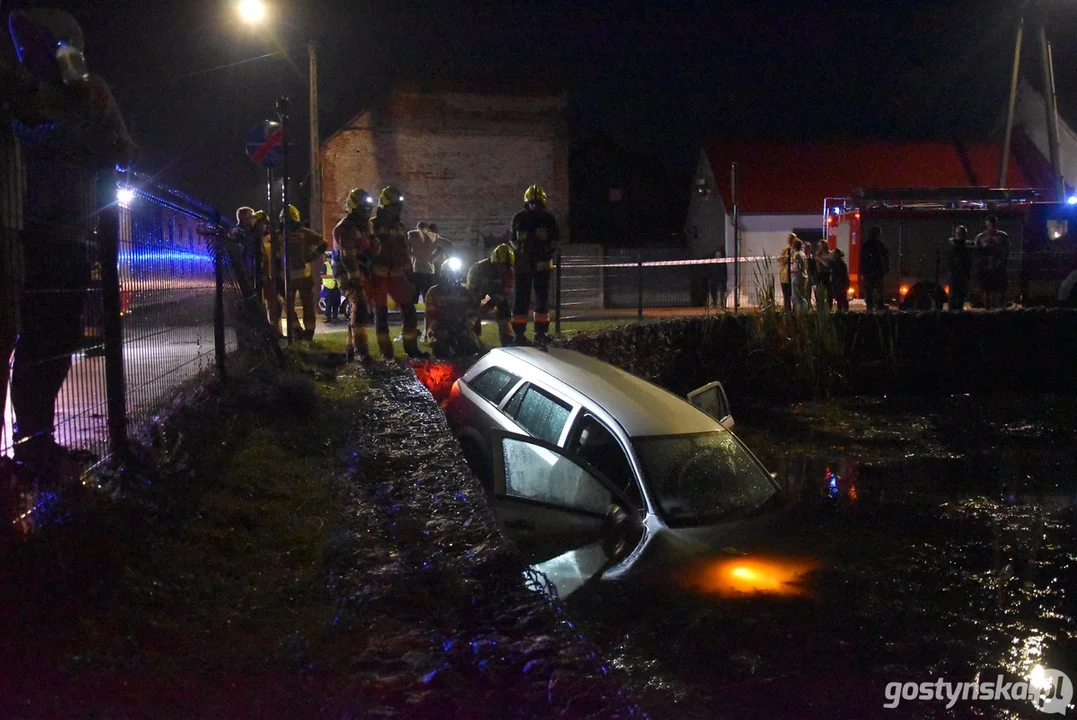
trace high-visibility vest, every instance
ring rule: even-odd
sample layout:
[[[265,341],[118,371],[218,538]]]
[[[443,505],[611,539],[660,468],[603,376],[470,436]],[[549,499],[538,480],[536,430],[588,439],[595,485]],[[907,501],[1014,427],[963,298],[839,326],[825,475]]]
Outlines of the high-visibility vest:
[[[324,263],[322,282],[323,288],[330,290],[336,289],[337,283],[333,271],[332,264],[329,260]]]

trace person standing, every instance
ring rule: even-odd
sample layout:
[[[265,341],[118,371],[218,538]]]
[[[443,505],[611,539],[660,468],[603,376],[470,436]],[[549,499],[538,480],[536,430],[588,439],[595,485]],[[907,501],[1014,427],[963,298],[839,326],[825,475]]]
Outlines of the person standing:
[[[947,260],[947,266],[950,277],[950,287],[948,305],[950,311],[962,311],[967,296],[972,267],[972,255],[967,243],[967,228],[959,224],[955,229],[954,236],[950,238],[950,248]]]
[[[791,266],[794,242],[798,239],[795,233],[790,232],[787,237],[787,245],[779,254],[777,259],[779,270],[779,281],[782,293],[782,297],[783,307],[785,311],[791,311],[792,305]]]
[[[849,301],[848,292],[850,283],[848,267],[844,259],[844,252],[836,248],[830,254],[829,266],[830,270],[830,294],[836,303],[838,311],[849,311]]]
[[[378,210],[372,222],[374,235],[378,242],[378,253],[373,257],[372,298],[375,310],[375,328],[378,345],[384,359],[393,359],[395,355],[388,324],[388,300],[390,296],[400,309],[403,326],[402,337],[405,353],[412,358],[425,358],[430,356],[418,349],[417,315],[414,303],[414,289],[410,279],[412,272],[412,261],[407,242],[407,232],[400,219],[404,197],[396,187],[388,186],[380,192]]]
[[[82,29],[72,15],[56,8],[27,8],[4,13],[0,42],[0,171],[4,182],[1,194],[0,277],[4,305],[0,310],[0,376],[5,376],[12,355],[10,391],[14,414],[15,459],[48,464],[74,454],[55,441],[56,402],[82,341],[86,290],[91,280],[89,250],[95,241],[85,207],[95,202],[93,171],[131,167],[138,154],[110,88],[100,76],[86,71]],[[34,152],[38,140],[49,147],[49,152]]]
[[[414,230],[409,231],[407,235],[407,243],[411,254],[412,260],[414,295],[413,302],[418,304],[420,297],[425,298],[426,291],[433,285],[435,273],[434,257],[435,251],[435,242],[428,230],[428,224],[424,222],[419,222]]]
[[[728,276],[728,263],[721,262],[709,266],[708,281],[708,287],[710,302],[713,307],[725,309],[726,305],[727,282]],[[725,253],[724,248],[719,247],[715,252],[714,258],[721,260],[725,258]]]
[[[814,286],[817,309],[821,310],[825,307],[830,311],[833,307],[833,297],[831,293],[831,270],[830,265],[831,253],[827,242],[824,238],[817,243],[815,255],[816,281]]]
[[[325,305],[325,320],[326,324],[334,322],[338,319],[341,302],[341,293],[334,273],[332,253],[326,252],[322,270],[322,290],[321,294]]]
[[[803,249],[804,243],[797,237],[793,242],[790,263],[790,275],[792,294],[792,305],[797,311],[808,310],[810,306],[808,274],[808,257]]]
[[[287,223],[288,235],[288,271],[289,286],[285,304],[287,313],[289,337],[304,340],[313,340],[317,319],[314,289],[314,260],[322,256],[329,244],[318,234],[302,226],[300,214],[295,205],[289,205],[279,214],[282,227]],[[302,330],[300,330],[298,315],[296,309],[296,295],[301,305],[303,313]]]
[[[889,256],[887,248],[881,239],[881,227],[872,225],[860,249],[860,272],[862,288],[868,311],[885,309],[885,302],[883,296],[883,283],[885,275],[889,270]]]
[[[511,226],[511,234],[516,243],[515,266],[515,298],[512,321],[516,345],[527,346],[531,344],[525,333],[530,312],[532,290],[535,297],[534,329],[536,342],[544,347],[550,342],[548,336],[549,320],[548,309],[550,272],[553,266],[553,257],[560,240],[558,226],[552,214],[546,209],[547,195],[543,188],[533,184],[525,190],[524,198],[525,208],[514,216]]]
[[[1000,307],[1005,295],[1007,281],[1007,271],[1009,248],[1009,235],[997,228],[997,218],[990,214],[985,221],[985,230],[976,237],[975,244],[979,259],[979,282],[985,310]]]
[[[481,317],[495,308],[500,341],[503,347],[514,344],[513,327],[510,321],[511,315],[511,302],[514,280],[515,253],[509,244],[503,243],[494,248],[490,256],[474,264],[468,272],[466,285],[479,305],[478,316],[475,321],[475,333],[481,337]]]
[[[378,250],[370,217],[376,201],[366,190],[355,188],[349,192],[346,202],[347,215],[338,222],[333,231],[334,250],[336,259],[334,275],[349,304],[348,337],[346,352],[348,361],[358,358],[361,363],[368,365],[373,362],[369,349],[367,333],[368,316],[367,299],[367,289],[371,282],[372,262]]]

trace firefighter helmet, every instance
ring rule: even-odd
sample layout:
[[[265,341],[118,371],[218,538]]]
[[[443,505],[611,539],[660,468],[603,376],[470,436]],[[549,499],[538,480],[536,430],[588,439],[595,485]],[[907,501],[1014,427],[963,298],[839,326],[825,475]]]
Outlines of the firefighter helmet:
[[[503,243],[494,248],[490,256],[491,261],[495,263],[505,263],[509,265],[514,265],[515,259],[515,253],[510,244]]]
[[[461,285],[463,281],[463,263],[458,257],[451,257],[442,262],[440,270],[442,276],[450,287],[455,287]]]
[[[290,222],[296,224],[301,223],[301,217],[298,209],[293,205],[289,204],[286,209],[282,209],[280,216],[280,222],[284,223],[286,219]]]
[[[269,218],[267,213],[263,210],[258,210],[253,213],[252,217],[255,223],[262,222],[268,222]]]
[[[395,204],[403,203],[404,198],[401,192],[393,186],[387,186],[381,191],[379,199],[379,207],[384,207]]]
[[[349,213],[359,208],[364,208],[372,211],[375,204],[374,198],[366,190],[359,188],[355,188],[350,191],[347,197],[346,204],[346,208]]]
[[[545,206],[547,201],[547,195],[543,188],[536,184],[527,188],[524,195],[524,204],[530,204],[534,203]]]

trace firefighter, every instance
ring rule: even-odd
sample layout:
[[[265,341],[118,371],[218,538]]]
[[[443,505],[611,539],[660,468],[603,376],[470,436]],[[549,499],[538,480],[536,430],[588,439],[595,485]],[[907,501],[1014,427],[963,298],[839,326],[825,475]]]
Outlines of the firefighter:
[[[368,295],[372,272],[372,261],[378,248],[371,221],[375,203],[373,196],[365,190],[356,188],[349,192],[345,205],[347,212],[333,230],[334,248],[337,260],[334,273],[341,291],[348,300],[350,314],[348,332],[347,355],[349,361],[357,357],[364,364],[370,364],[372,360],[369,350],[367,333],[368,315]]]
[[[462,282],[462,269],[460,259],[450,258],[441,264],[441,282],[429,289],[429,294],[425,297],[428,328],[428,341],[435,357],[440,358],[464,357],[481,353],[485,350],[475,328],[478,323],[478,306],[474,296]]]
[[[549,315],[548,310],[550,272],[553,266],[553,257],[560,239],[558,228],[553,215],[546,210],[547,193],[539,185],[532,185],[525,191],[524,198],[525,209],[516,214],[512,221],[512,237],[516,243],[515,268],[515,298],[512,319],[516,345],[526,346],[532,344],[525,335],[530,309],[532,289],[535,296],[535,316],[534,320],[535,340],[544,347],[548,342]]]
[[[282,227],[287,223],[288,237],[287,257],[289,286],[288,295],[285,299],[288,321],[288,337],[313,341],[316,325],[317,312],[314,297],[313,261],[324,254],[328,246],[322,236],[302,226],[300,214],[295,206],[290,204],[279,214]],[[299,328],[299,321],[295,306],[296,295],[298,295],[303,312],[302,333]]]
[[[494,248],[490,256],[478,262],[468,271],[467,286],[479,308],[475,323],[475,333],[481,337],[481,317],[495,309],[501,346],[513,345],[513,327],[510,321],[511,315],[511,301],[514,279],[515,252],[509,244],[503,243]]]
[[[52,8],[32,8],[5,13],[0,39],[0,160],[0,223],[0,386],[0,394],[5,390],[8,364],[14,350],[10,390],[15,417],[16,458],[48,463],[73,454],[58,445],[54,438],[55,403],[82,341],[82,316],[90,273],[89,247],[93,243],[83,208],[93,197],[92,171],[131,167],[138,154],[107,82],[87,70],[83,53],[83,32],[71,14]],[[40,140],[57,153],[35,153],[32,147]],[[24,145],[13,137],[13,120],[18,122]]]
[[[400,219],[404,198],[397,188],[390,186],[381,190],[378,210],[372,222],[375,237],[378,242],[378,253],[373,257],[372,298],[375,310],[375,321],[377,341],[383,358],[391,359],[395,356],[388,326],[388,300],[390,296],[400,309],[403,326],[402,336],[405,353],[412,358],[425,358],[430,356],[418,349],[417,315],[414,303],[414,290],[411,282],[412,262],[407,240],[407,232]]]
[[[283,269],[280,250],[279,237],[271,233],[269,215],[263,210],[256,210],[253,215],[254,223],[253,235],[257,238],[260,248],[258,263],[258,278],[262,296],[271,327],[278,338],[281,334],[281,307],[280,296],[283,292]]]

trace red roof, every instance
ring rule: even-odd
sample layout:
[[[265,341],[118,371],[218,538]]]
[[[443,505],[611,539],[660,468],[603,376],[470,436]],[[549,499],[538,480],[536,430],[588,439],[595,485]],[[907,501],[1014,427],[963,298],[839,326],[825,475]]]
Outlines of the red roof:
[[[730,168],[733,161],[738,163],[738,203],[740,211],[748,213],[807,214],[822,212],[825,197],[845,197],[860,188],[995,186],[998,182],[999,144],[987,143],[960,144],[943,142],[850,141],[830,143],[803,143],[779,141],[717,140],[704,147],[726,208],[731,206]],[[1007,187],[1034,187],[1016,160],[1010,159]]]

